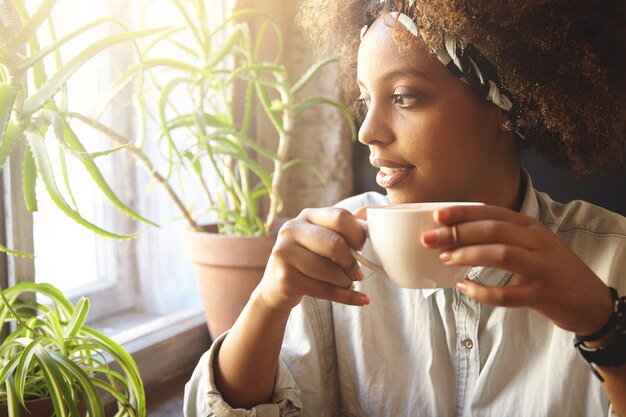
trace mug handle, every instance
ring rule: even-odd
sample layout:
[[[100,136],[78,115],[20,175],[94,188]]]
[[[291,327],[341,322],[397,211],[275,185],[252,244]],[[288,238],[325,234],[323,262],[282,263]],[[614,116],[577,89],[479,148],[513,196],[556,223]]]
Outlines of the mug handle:
[[[375,262],[367,258],[359,252],[352,248],[349,249],[356,260],[366,266],[370,269],[380,274],[385,277],[389,277],[382,266]]]

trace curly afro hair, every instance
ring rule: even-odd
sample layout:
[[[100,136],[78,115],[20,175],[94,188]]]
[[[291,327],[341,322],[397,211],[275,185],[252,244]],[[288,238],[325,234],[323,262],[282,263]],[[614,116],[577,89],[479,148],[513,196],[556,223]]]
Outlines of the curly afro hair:
[[[430,51],[440,44],[444,33],[448,33],[465,43],[471,43],[497,67],[503,86],[516,100],[518,120],[526,136],[522,146],[536,149],[554,163],[567,168],[576,175],[613,168],[623,161],[626,136],[626,3],[622,0],[417,0],[410,6],[403,0],[388,0],[382,3],[378,0],[305,0],[297,20],[321,49],[334,49],[340,58],[341,82],[348,99],[356,98],[356,62],[360,30],[369,16],[396,10],[413,17],[420,28],[420,39]],[[395,42],[404,43],[402,36],[395,36]]]

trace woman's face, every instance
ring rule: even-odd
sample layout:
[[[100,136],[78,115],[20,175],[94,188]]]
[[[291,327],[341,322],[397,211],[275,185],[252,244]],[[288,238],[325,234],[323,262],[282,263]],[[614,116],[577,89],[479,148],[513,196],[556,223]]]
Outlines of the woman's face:
[[[359,132],[359,141],[369,146],[371,164],[380,169],[377,175],[377,183],[385,188],[392,203],[432,201],[478,201],[510,207],[517,199],[519,180],[519,165],[516,146],[511,134],[498,128],[506,118],[506,113],[487,101],[477,98],[468,86],[447,69],[416,40],[409,50],[401,54],[392,38],[393,17],[387,17],[385,23],[380,17],[367,31],[359,48],[357,77],[360,90],[360,99],[369,109]]]

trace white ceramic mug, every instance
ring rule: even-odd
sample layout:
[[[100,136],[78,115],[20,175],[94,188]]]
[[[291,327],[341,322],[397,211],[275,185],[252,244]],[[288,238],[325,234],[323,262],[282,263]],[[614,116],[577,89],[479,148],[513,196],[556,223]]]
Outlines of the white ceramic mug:
[[[464,279],[471,267],[447,266],[440,261],[439,256],[441,249],[435,249],[424,247],[421,242],[421,233],[438,227],[433,216],[434,211],[443,207],[463,205],[479,205],[483,203],[453,202],[441,202],[439,203],[423,203],[401,204],[367,208],[367,220],[366,225],[373,250],[380,261],[380,264],[366,257],[361,252],[353,251],[355,258],[364,265],[384,276],[389,278],[399,286],[409,288],[441,288],[454,286],[457,281]]]

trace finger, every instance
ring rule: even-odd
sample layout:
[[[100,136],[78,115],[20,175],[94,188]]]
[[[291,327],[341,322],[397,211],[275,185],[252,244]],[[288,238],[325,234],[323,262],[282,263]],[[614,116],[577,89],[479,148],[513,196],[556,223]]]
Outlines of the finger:
[[[291,266],[287,266],[283,269],[284,273],[280,274],[278,282],[282,285],[282,293],[286,294],[290,297],[296,296],[300,297],[304,295],[350,305],[362,306],[370,304],[370,299],[363,293],[353,290],[353,288],[342,288],[307,276]]]
[[[363,220],[367,220],[367,207],[361,207],[353,211],[353,215],[357,218]]]
[[[358,264],[355,260],[350,251],[350,246],[343,236],[334,231],[321,226],[304,221],[287,222],[280,232],[280,239],[295,243],[310,251],[330,260],[342,268],[346,275],[358,280],[363,276]]]
[[[463,223],[457,223],[454,225],[441,227],[422,233],[422,242],[425,246],[433,248],[450,248],[456,246],[496,243],[519,246],[528,249],[536,249],[541,244],[537,240],[537,232],[521,225],[499,220],[481,220]],[[456,242],[455,240],[453,227],[456,227]]]
[[[447,265],[477,265],[496,268],[508,271],[527,275],[536,274],[541,275],[542,267],[536,259],[533,252],[527,249],[511,245],[497,244],[487,244],[483,245],[477,245],[467,246],[445,251],[440,254],[440,258],[443,263]]]
[[[446,207],[436,210],[433,215],[436,222],[442,225],[446,225],[474,221],[492,219],[517,224],[523,226],[528,226],[537,223],[537,220],[506,208],[496,206],[482,205],[462,205]]]
[[[533,300],[534,287],[525,285],[511,285],[502,287],[494,286],[486,286],[478,282],[465,279],[457,283],[456,287],[464,294],[478,302],[496,306],[517,307],[530,305]]]
[[[352,213],[344,209],[332,207],[334,208],[316,209],[306,209],[301,214],[310,222],[334,231],[343,236],[350,246],[355,249],[360,249],[364,244],[366,237],[366,232],[364,227]]]
[[[321,256],[296,244],[288,243],[286,244],[277,244],[273,250],[273,256],[302,274],[309,277],[338,287],[349,288],[356,277],[347,275],[345,271],[336,263],[323,256]]]
[[[324,299],[331,301],[349,305],[361,306],[370,304],[370,299],[365,294],[350,288],[342,288],[324,283],[324,282],[312,279],[303,279],[303,286],[308,296]]]

